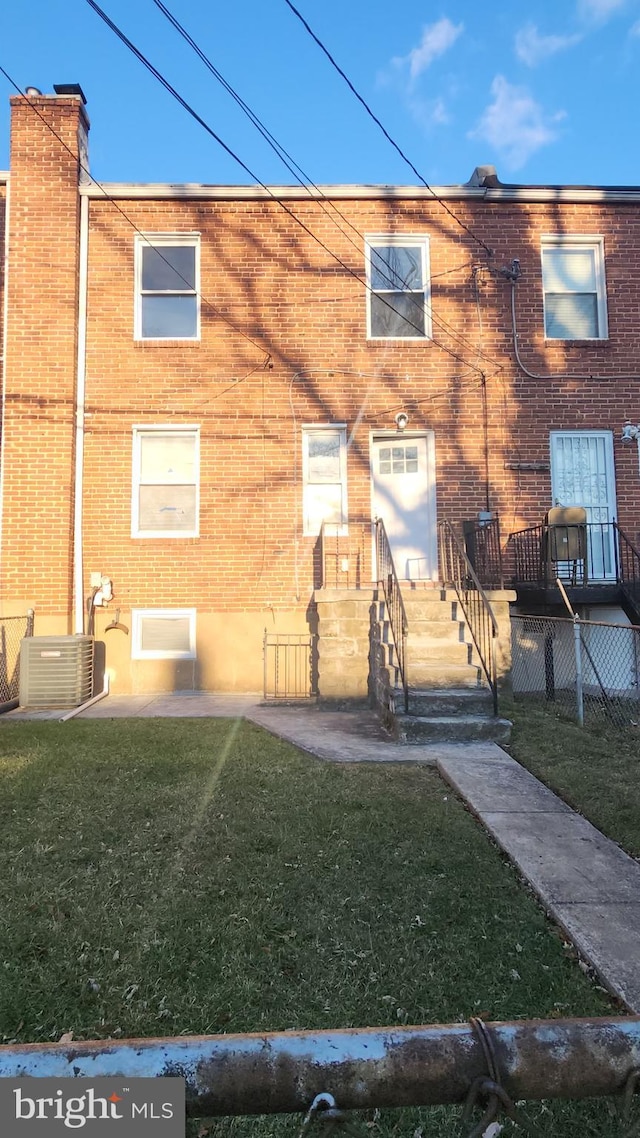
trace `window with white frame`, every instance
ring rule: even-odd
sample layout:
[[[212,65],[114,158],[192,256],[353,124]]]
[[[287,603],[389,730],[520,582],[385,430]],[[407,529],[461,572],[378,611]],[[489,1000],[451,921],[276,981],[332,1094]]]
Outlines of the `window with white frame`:
[[[199,338],[199,263],[200,243],[198,234],[176,235],[156,235],[136,236],[136,285],[135,338],[139,340],[162,340],[167,339],[194,340]]]
[[[332,534],[344,535],[348,534],[347,493],[347,457],[346,426],[338,424],[303,427],[303,498],[304,536],[314,536],[318,534],[323,522],[329,527]]]
[[[366,258],[368,293],[368,337],[372,339],[423,339],[431,337],[429,265],[429,238],[422,236],[400,236],[369,236],[366,240]]]
[[[168,426],[148,427],[142,426],[133,428],[132,536],[145,538],[162,537],[195,537],[199,531],[199,428],[187,426]]]
[[[132,614],[132,659],[179,659],[192,660],[196,658],[196,609],[133,609]]]
[[[569,235],[542,237],[542,270],[544,297],[545,338],[567,340],[607,339],[607,320],[603,238],[594,236]]]

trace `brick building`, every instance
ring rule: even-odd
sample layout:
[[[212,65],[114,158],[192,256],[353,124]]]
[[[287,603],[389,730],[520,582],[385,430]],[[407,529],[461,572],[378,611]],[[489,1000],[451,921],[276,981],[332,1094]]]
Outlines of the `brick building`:
[[[417,587],[439,580],[436,520],[460,524],[486,514],[499,515],[502,537],[540,523],[552,504],[584,506],[599,537],[589,578],[615,584],[614,518],[635,543],[640,536],[638,450],[620,437],[624,420],[638,421],[638,311],[640,304],[640,188],[504,186],[491,167],[479,167],[467,184],[437,189],[389,186],[283,187],[95,184],[88,175],[88,121],[80,91],[13,97],[10,172],[0,176],[0,213],[4,246],[1,597],[4,616],[35,608],[37,633],[75,633],[95,627],[116,691],[184,688],[257,691],[262,685],[263,632],[298,633],[316,625],[320,585],[372,593],[372,517],[381,515],[388,527],[399,575]],[[114,595],[106,606],[91,605],[106,577]],[[611,591],[593,598],[620,603]]]

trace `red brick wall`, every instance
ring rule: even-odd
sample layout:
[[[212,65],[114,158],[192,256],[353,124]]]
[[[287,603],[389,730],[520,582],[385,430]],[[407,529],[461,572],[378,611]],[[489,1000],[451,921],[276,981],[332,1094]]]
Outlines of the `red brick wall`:
[[[360,279],[354,279],[272,201],[120,202],[138,230],[202,233],[202,338],[198,344],[133,343],[133,229],[109,202],[91,203],[88,387],[91,420],[87,451],[87,559],[105,558],[105,533],[110,534],[108,560],[132,603],[142,603],[152,587],[158,604],[177,603],[213,587],[218,604],[246,607],[293,600],[295,543],[301,532],[301,423],[346,421],[349,433],[361,413],[349,456],[349,511],[352,522],[370,520],[369,431],[393,428],[395,411],[407,408],[412,428],[436,431],[438,514],[458,523],[486,506],[481,381],[478,371],[479,327],[472,268],[478,266],[484,368],[487,374],[491,507],[500,513],[505,531],[539,521],[551,503],[549,473],[505,470],[505,462],[548,462],[550,429],[612,429],[618,436],[623,417],[636,415],[632,379],[528,379],[513,364],[509,284],[487,270],[485,257],[435,202],[343,201],[339,205],[359,233],[430,233],[435,342],[366,342],[362,242],[354,232],[355,249],[317,203],[293,202],[288,205]],[[516,293],[521,354],[530,371],[614,375],[634,369],[633,310],[640,284],[636,270],[635,296],[629,292],[629,241],[640,249],[640,231],[633,207],[601,207],[455,203],[458,214],[496,251],[491,263],[499,268],[519,256],[523,271]],[[131,425],[170,421],[202,424],[201,538],[191,540],[138,540],[130,538]],[[540,273],[540,234],[551,232],[604,233],[611,339],[599,344],[544,343]],[[634,532],[639,531],[636,448],[616,444],[620,521]],[[307,597],[311,586],[311,538],[299,541],[299,577]],[[232,331],[216,309],[256,342],[256,347]],[[270,367],[264,370],[262,348],[271,353]],[[449,323],[462,343],[439,325]]]

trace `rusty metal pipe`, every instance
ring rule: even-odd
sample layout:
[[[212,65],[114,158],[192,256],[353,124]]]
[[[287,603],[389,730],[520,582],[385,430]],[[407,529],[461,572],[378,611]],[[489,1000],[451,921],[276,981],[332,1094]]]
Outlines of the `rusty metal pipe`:
[[[473,1026],[463,1024],[238,1035],[0,1046],[0,1077],[182,1076],[186,1081],[187,1113],[207,1116],[305,1111],[317,1093],[330,1092],[341,1109],[445,1104],[463,1101],[473,1081],[487,1073],[486,1047]],[[581,1098],[615,1094],[623,1089],[631,1072],[640,1068],[640,1016],[608,1019],[536,1020],[486,1024],[500,1083],[512,1099]]]

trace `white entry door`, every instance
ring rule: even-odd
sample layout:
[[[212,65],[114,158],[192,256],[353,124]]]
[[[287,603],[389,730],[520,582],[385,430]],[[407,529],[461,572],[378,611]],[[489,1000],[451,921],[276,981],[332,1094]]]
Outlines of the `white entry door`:
[[[575,431],[553,431],[551,435],[551,473],[553,506],[583,506],[587,513],[589,562],[588,575],[590,580],[615,579],[615,535],[611,523],[616,517],[616,500],[612,433],[608,431],[579,432]]]
[[[373,437],[371,449],[373,516],[383,520],[389,540],[397,574],[400,580],[438,580],[435,487],[435,452],[433,431],[422,435],[396,435]]]

